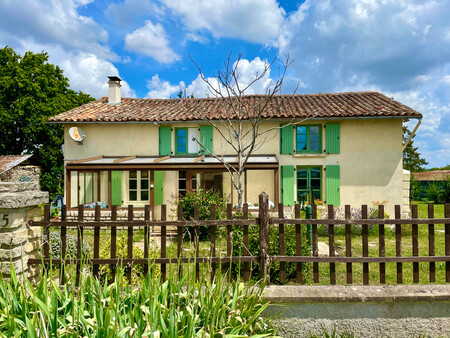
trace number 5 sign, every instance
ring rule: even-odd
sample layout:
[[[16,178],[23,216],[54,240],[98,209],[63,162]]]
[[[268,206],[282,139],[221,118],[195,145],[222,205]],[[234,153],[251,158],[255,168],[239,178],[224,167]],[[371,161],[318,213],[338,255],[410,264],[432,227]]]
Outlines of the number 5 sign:
[[[8,225],[9,221],[10,220],[8,218],[9,214],[0,214],[0,227],[4,227]]]

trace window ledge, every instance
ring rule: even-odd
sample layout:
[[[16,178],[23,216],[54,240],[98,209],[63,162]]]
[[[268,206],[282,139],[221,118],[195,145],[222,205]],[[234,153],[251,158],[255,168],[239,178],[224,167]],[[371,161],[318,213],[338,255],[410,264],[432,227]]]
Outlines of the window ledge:
[[[326,156],[326,153],[295,153],[293,156],[293,157],[298,158],[321,158]]]

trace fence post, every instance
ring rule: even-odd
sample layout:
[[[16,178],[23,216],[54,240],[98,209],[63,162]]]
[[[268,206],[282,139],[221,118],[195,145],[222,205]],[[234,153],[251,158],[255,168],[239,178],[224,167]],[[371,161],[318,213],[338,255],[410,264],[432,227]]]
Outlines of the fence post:
[[[445,254],[446,256],[450,256],[450,224],[446,222],[445,227]],[[450,262],[446,261],[445,265],[446,273],[446,282],[449,283],[450,281]],[[446,218],[450,218],[450,203],[446,203],[444,206],[444,217]]]
[[[261,274],[261,278],[267,285],[270,284],[270,278],[269,269],[270,265],[269,246],[269,225],[268,202],[268,195],[264,192],[259,195],[259,216],[260,234],[260,238]]]

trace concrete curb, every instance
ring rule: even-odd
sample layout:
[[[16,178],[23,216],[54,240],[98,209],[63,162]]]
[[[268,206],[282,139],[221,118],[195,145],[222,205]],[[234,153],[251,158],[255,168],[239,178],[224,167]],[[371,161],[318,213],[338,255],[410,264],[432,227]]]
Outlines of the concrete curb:
[[[322,303],[345,302],[387,302],[410,301],[450,301],[450,285],[436,285],[384,285],[376,286],[372,285],[364,286],[354,286],[350,285],[340,286],[319,286],[315,285],[283,286],[274,286],[266,287],[264,291],[264,298],[272,303]]]

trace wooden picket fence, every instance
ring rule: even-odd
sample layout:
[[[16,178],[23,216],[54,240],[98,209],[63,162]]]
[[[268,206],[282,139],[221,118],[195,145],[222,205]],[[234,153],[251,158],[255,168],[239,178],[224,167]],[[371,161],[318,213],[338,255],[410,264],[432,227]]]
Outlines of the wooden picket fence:
[[[384,205],[378,205],[378,219],[369,219],[367,204],[362,206],[362,219],[350,219],[351,213],[350,206],[345,205],[345,219],[334,219],[333,205],[328,205],[328,219],[317,219],[317,205],[312,205],[312,219],[302,219],[300,204],[294,207],[294,218],[284,218],[284,205],[278,205],[278,217],[273,217],[268,207],[268,196],[264,193],[259,196],[259,214],[257,218],[249,219],[248,205],[244,204],[241,219],[233,219],[231,203],[227,207],[227,220],[216,220],[216,205],[211,205],[211,220],[199,220],[199,206],[194,207],[194,220],[184,221],[182,206],[178,205],[177,220],[167,220],[167,210],[165,205],[161,205],[161,220],[150,220],[150,206],[145,206],[144,221],[133,220],[133,205],[128,206],[128,221],[117,221],[117,206],[112,207],[110,221],[100,221],[101,209],[96,207],[94,221],[84,221],[84,207],[78,206],[78,221],[66,221],[66,207],[61,210],[60,220],[52,220],[50,214],[50,205],[45,205],[44,221],[29,221],[29,226],[43,227],[44,238],[42,259],[29,259],[28,264],[60,265],[64,264],[76,264],[76,282],[79,283],[82,263],[92,265],[93,275],[98,276],[100,264],[111,264],[113,275],[115,266],[121,264],[127,267],[127,276],[131,280],[132,269],[133,265],[144,265],[144,271],[148,271],[148,264],[159,264],[161,268],[161,276],[164,281],[167,276],[167,264],[176,264],[182,273],[182,263],[195,263],[198,277],[201,264],[209,264],[212,278],[215,274],[218,263],[241,262],[244,266],[244,280],[249,281],[251,274],[251,262],[260,264],[260,279],[269,282],[269,270],[271,262],[280,262],[280,282],[286,282],[286,263],[291,262],[296,263],[296,282],[300,284],[305,282],[302,264],[312,263],[313,283],[319,283],[319,264],[329,264],[329,284],[336,284],[336,263],[346,263],[346,284],[353,284],[353,264],[363,264],[363,284],[369,284],[369,263],[377,263],[379,267],[379,283],[386,283],[386,263],[392,262],[396,263],[397,283],[403,283],[403,263],[413,263],[413,283],[419,283],[419,262],[429,262],[429,282],[436,282],[436,262],[445,262],[445,281],[450,284],[450,204],[445,204],[445,218],[434,218],[434,205],[428,205],[428,218],[418,219],[417,206],[412,205],[412,218],[402,220],[400,205],[395,205],[395,217],[391,219],[384,219]],[[57,259],[50,256],[49,234],[52,227],[60,228],[61,240],[61,257],[66,257],[67,249],[67,230],[71,228],[77,231],[77,249],[76,258]],[[160,258],[149,258],[149,236],[151,227],[160,227]],[[435,224],[445,224],[445,252],[443,256],[435,256]],[[385,257],[385,225],[395,225],[395,256]],[[329,256],[319,256],[318,245],[318,229],[319,225],[327,225],[328,232]],[[412,256],[402,256],[402,225],[412,225]],[[94,229],[93,257],[82,258],[83,233],[85,229]],[[134,230],[144,228],[144,258],[133,257],[133,242]],[[335,225],[345,225],[345,255],[335,256]],[[195,252],[194,257],[183,257],[183,242],[184,232],[186,227],[192,227]],[[210,248],[208,256],[200,256],[199,243],[199,227],[210,227]],[[352,227],[356,225],[361,225],[362,256],[356,258],[352,254]],[[243,256],[233,256],[232,231],[234,226],[242,227]],[[117,258],[117,229],[127,229],[127,258]],[[369,256],[369,245],[368,234],[370,225],[378,225],[378,257]],[[288,224],[295,226],[295,255],[291,256],[286,255],[286,247],[285,228]],[[259,255],[253,255],[249,250],[249,226],[259,226]],[[310,255],[304,255],[302,249],[302,225],[311,225],[312,238]],[[167,257],[168,227],[176,227],[177,257]],[[419,228],[428,225],[428,255],[419,256]],[[218,255],[216,245],[218,227],[226,227],[226,256]],[[270,255],[269,226],[277,226],[279,238],[278,255]],[[110,236],[111,242],[110,258],[99,258],[100,237]],[[65,283],[64,272],[60,283]]]

